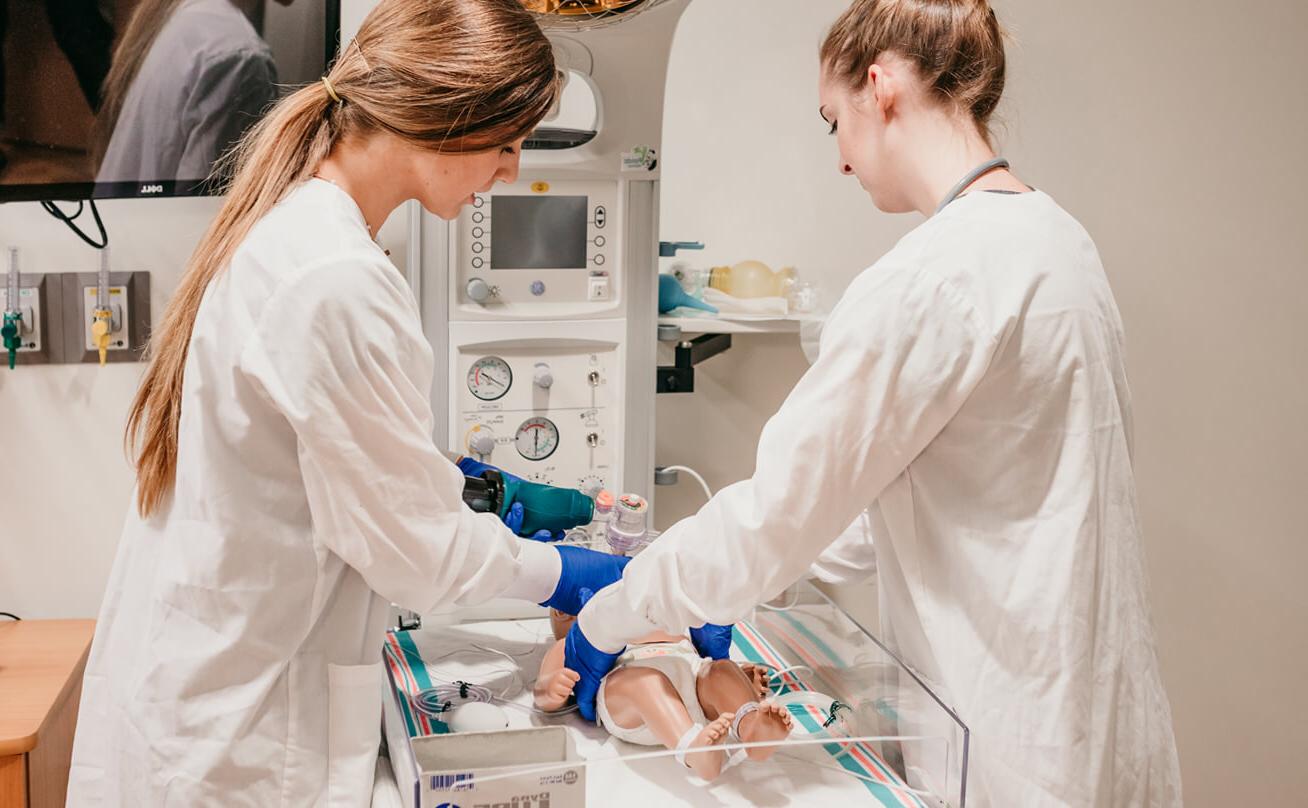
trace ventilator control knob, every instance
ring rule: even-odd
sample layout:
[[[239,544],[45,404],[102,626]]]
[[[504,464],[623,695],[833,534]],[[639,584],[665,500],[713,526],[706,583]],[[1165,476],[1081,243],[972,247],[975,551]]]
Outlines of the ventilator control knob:
[[[489,455],[493,452],[495,444],[494,436],[487,431],[482,430],[476,433],[470,438],[469,447],[474,454],[484,457]]]
[[[472,300],[478,303],[485,303],[492,295],[492,289],[485,281],[479,278],[473,278],[468,281],[466,288],[466,294]]]
[[[554,379],[548,364],[541,362],[535,364],[534,371],[534,381],[535,385],[543,389],[548,389],[552,386]]]

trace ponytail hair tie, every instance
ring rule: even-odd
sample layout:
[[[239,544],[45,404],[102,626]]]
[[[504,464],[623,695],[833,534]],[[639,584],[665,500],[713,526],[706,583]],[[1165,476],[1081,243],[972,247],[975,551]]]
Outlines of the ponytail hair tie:
[[[328,94],[335,103],[339,104],[343,104],[343,99],[338,94],[329,80],[326,76],[325,76],[320,79]]]

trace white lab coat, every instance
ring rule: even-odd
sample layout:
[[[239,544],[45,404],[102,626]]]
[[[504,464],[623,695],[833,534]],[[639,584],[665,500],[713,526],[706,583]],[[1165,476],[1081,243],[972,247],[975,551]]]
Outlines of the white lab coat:
[[[552,547],[515,538],[494,515],[473,513],[461,504],[463,476],[432,444],[431,388],[433,360],[410,289],[368,234],[361,214],[348,194],[323,180],[309,180],[259,223],[205,294],[191,341],[184,382],[175,493],[159,513],[142,522],[132,509],[122,537],[88,661],[71,770],[69,806],[367,806],[379,740],[383,677],[380,658],[389,601],[423,612],[449,601],[472,603],[503,594],[540,601],[552,594],[561,562]]]
[[[621,583],[601,591],[581,614],[581,627],[597,646],[609,650],[652,630],[735,621],[813,568],[828,579],[847,580],[873,565],[867,537],[874,536],[884,629],[904,657],[972,729],[968,806],[1179,806],[1180,780],[1168,702],[1160,679],[1149,610],[1132,464],[1132,425],[1120,317],[1094,244],[1079,224],[1043,192],[1019,195],[973,193],[924,223],[854,281],[827,321],[818,358],[763,430],[753,477],[722,490],[699,513],[676,524],[628,567]]]

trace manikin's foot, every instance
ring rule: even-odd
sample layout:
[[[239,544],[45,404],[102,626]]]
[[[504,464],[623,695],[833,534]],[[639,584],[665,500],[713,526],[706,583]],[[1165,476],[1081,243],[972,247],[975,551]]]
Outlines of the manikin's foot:
[[[710,781],[720,774],[726,758],[724,751],[717,749],[700,752],[689,751],[715,746],[723,741],[729,733],[734,713],[725,713],[705,726],[692,740],[684,757],[687,765],[697,776]]]
[[[567,668],[560,668],[551,675],[545,683],[537,683],[535,698],[538,708],[547,712],[551,712],[562,709],[566,704],[580,678],[579,674]]]
[[[739,666],[749,679],[757,692],[757,697],[760,701],[772,694],[769,686],[770,678],[768,669],[762,666],[751,663],[740,663]]]
[[[792,721],[788,709],[771,701],[764,701],[759,704],[758,709],[743,717],[738,728],[741,741],[747,743],[758,743],[784,739],[791,733]],[[752,760],[765,760],[773,756],[779,747],[752,747],[746,750],[748,757]]]

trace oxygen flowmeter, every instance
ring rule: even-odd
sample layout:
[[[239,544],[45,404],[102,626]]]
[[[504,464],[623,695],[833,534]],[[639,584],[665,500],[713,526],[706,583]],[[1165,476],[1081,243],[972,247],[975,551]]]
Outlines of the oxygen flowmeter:
[[[3,324],[0,328],[0,336],[3,340],[4,349],[7,353],[8,365],[11,370],[15,368],[18,350],[21,346],[23,327],[23,315],[19,305],[19,290],[20,284],[17,249],[11,248],[9,252],[9,269],[7,277],[6,306],[3,315]]]
[[[96,298],[96,307],[93,313],[93,322],[91,328],[92,341],[99,355],[99,361],[102,366],[106,364],[111,335],[117,328],[110,305],[110,282],[108,248],[103,248],[100,255],[100,266],[97,279]]]

